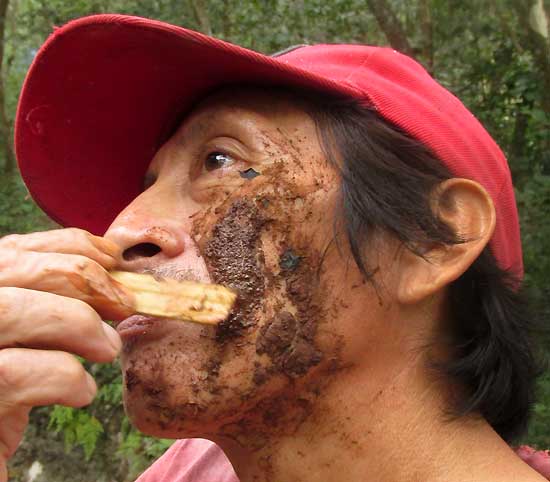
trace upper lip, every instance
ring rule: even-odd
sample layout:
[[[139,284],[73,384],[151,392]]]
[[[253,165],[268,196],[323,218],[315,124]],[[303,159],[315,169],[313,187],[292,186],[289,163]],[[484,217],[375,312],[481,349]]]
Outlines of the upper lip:
[[[146,268],[136,271],[136,272],[145,274],[149,274],[162,279],[170,279],[178,281],[200,281],[199,277],[193,274],[193,269],[177,267],[174,266],[164,267],[161,266],[157,268]]]
[[[125,270],[142,274],[149,274],[160,279],[171,279],[177,281],[191,281],[207,283],[211,282],[211,277],[206,266],[204,266],[205,270],[197,269],[186,263],[178,264],[174,262],[169,262],[151,266],[143,266],[135,265],[130,269]]]

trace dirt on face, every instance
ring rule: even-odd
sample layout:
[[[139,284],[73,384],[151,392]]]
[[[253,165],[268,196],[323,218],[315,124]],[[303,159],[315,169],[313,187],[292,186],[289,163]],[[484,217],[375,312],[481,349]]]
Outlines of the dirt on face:
[[[209,360],[197,370],[189,360],[177,354],[167,354],[166,349],[172,348],[168,346],[161,352],[152,351],[147,347],[141,347],[142,352],[139,359],[131,360],[124,371],[124,382],[127,394],[131,394],[129,401],[125,401],[126,407],[130,416],[134,413],[138,403],[140,416],[137,422],[152,424],[162,430],[177,430],[180,425],[200,418],[215,399],[215,394],[219,392],[220,388],[216,383],[219,367],[219,363],[213,360]],[[187,371],[185,384],[191,389],[191,394],[187,393],[184,397],[179,398],[176,394],[177,378],[173,378],[172,368],[176,366]],[[170,356],[173,363],[169,365],[164,364],[163,357]],[[170,343],[179,346],[184,346],[182,341],[175,338]]]
[[[304,323],[299,322],[291,313],[284,311],[277,315],[262,327],[256,345],[257,354],[267,354],[278,369],[293,378],[304,375],[310,367],[317,365],[321,360],[322,356],[320,351],[316,349],[314,340],[316,325],[314,321],[308,320]]]
[[[271,165],[261,173],[269,189],[251,190],[250,195],[233,201],[214,227],[202,251],[214,282],[234,288],[238,294],[238,301],[230,317],[217,326],[217,340],[223,343],[242,335],[261,320],[255,343],[255,351],[262,361],[255,364],[252,381],[257,386],[262,385],[278,372],[296,380],[322,361],[322,355],[315,342],[317,327],[324,317],[320,308],[318,276],[322,257],[315,251],[312,231],[308,234],[312,208],[309,194],[319,188],[315,185],[308,188],[289,175],[292,170],[285,161]],[[286,145],[266,144],[266,149],[273,158],[281,151],[297,165],[301,165],[296,146]],[[262,243],[264,233],[273,243],[277,250],[278,261],[267,268]],[[266,299],[275,299],[274,309],[266,309]]]
[[[333,302],[326,285],[330,278],[319,278],[324,253],[331,236],[327,228],[330,176],[318,169],[317,152],[306,137],[298,136],[298,129],[270,130],[255,132],[262,157],[252,159],[258,169],[228,173],[211,185],[207,179],[192,193],[199,208],[189,219],[192,226],[191,236],[213,282],[233,288],[238,294],[238,301],[227,320],[200,333],[185,333],[180,341],[176,328],[173,334],[148,345],[137,345],[127,359],[136,362],[124,365],[129,414],[148,417],[146,428],[153,427],[157,434],[196,435],[215,433],[221,428],[228,437],[248,439],[251,433],[256,433],[258,446],[265,442],[265,433],[291,434],[311,413],[327,377],[319,376],[332,354],[328,350],[322,353],[319,346],[326,347],[326,330],[318,337],[318,327],[329,320],[333,310]]]
[[[296,254],[300,251],[287,247],[282,248],[279,257],[280,276],[285,282],[285,295],[295,310],[295,314],[283,310],[274,315],[261,329],[256,342],[256,353],[265,354],[272,360],[275,368],[292,378],[297,378],[305,374],[311,368],[319,364],[322,359],[322,352],[316,348],[315,340],[318,324],[324,319],[318,298],[318,274],[321,261],[314,252],[307,252],[305,247],[302,248],[304,255]]]
[[[241,334],[243,330],[255,323],[254,313],[261,304],[265,289],[265,280],[261,264],[262,256],[262,249],[260,245],[260,234],[266,220],[254,203],[246,199],[239,199],[230,206],[226,214],[214,227],[211,239],[206,243],[204,254],[212,276],[215,281],[235,290],[238,295],[237,301],[230,316],[219,324],[217,328],[216,337],[219,342],[223,342]]]

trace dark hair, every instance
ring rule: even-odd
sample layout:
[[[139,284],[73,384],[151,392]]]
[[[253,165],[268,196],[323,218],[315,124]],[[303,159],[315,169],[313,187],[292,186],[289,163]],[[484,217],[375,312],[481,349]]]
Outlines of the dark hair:
[[[450,244],[464,242],[433,212],[430,197],[434,188],[444,180],[454,177],[429,149],[369,109],[354,101],[310,98],[309,111],[315,121],[326,155],[341,171],[341,206],[347,239],[356,263],[366,278],[370,280],[377,267],[370,266],[362,249],[375,232],[381,230],[392,234],[417,255],[422,256],[421,247],[427,243]],[[534,397],[535,380],[540,372],[531,341],[532,320],[519,288],[520,282],[498,267],[490,248],[486,248],[465,273],[449,286],[452,360],[438,365],[439,370],[459,383],[464,391],[453,407],[453,415],[481,414],[504,440],[512,442],[525,431]]]

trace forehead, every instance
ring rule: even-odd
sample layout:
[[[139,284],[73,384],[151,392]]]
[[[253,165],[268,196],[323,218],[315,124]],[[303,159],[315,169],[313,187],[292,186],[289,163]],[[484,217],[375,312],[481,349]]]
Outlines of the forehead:
[[[271,89],[255,87],[227,87],[212,94],[200,102],[195,108],[184,120],[181,127],[201,131],[213,125],[220,124],[231,124],[240,125],[248,123],[250,128],[265,126],[284,128],[292,127],[306,129],[314,124],[306,111],[306,103],[295,94],[281,89]]]

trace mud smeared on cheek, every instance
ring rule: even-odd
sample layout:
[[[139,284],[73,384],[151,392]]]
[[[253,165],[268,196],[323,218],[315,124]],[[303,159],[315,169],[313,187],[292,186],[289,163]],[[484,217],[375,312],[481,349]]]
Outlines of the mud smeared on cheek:
[[[211,230],[202,251],[214,281],[238,290],[238,302],[231,316],[217,327],[217,341],[223,342],[256,330],[247,330],[258,325],[255,339],[255,350],[258,360],[255,364],[252,381],[255,386],[263,385],[279,373],[296,380],[321,362],[322,355],[316,344],[317,325],[324,320],[321,306],[318,276],[321,262],[315,231],[311,229],[312,213],[317,211],[313,204],[318,187],[314,184],[307,186],[290,176],[288,163],[280,162],[272,165],[263,172],[263,183],[248,196],[232,201],[228,208],[219,209],[217,222]]]
[[[218,325],[216,336],[217,340],[221,342],[242,334],[243,330],[255,324],[255,318],[254,313],[261,304],[265,289],[265,280],[261,264],[263,254],[260,244],[260,234],[266,220],[252,201],[245,199],[236,201],[231,205],[226,214],[214,227],[211,239],[206,243],[204,254],[212,276],[215,281],[236,290],[238,294],[238,299],[231,315]]]
[[[320,261],[314,252],[309,252],[307,256],[298,255],[293,249],[287,246],[281,252],[279,265],[281,269],[279,276],[285,283],[285,297],[293,308],[295,313],[283,310],[267,321],[261,329],[256,342],[256,353],[268,355],[275,367],[291,378],[297,378],[305,374],[311,368],[319,364],[323,358],[320,350],[316,347],[315,338],[318,326],[323,320],[323,313],[318,299],[319,295],[317,275]],[[255,377],[261,383],[261,378]],[[307,252],[305,246],[302,251]]]
[[[278,369],[293,378],[303,375],[313,366],[317,365],[322,359],[321,352],[315,348],[314,338],[316,330],[315,324],[311,322],[301,323],[289,312],[281,312],[262,327],[255,347],[258,354],[267,354]],[[263,382],[260,378],[257,383]]]

